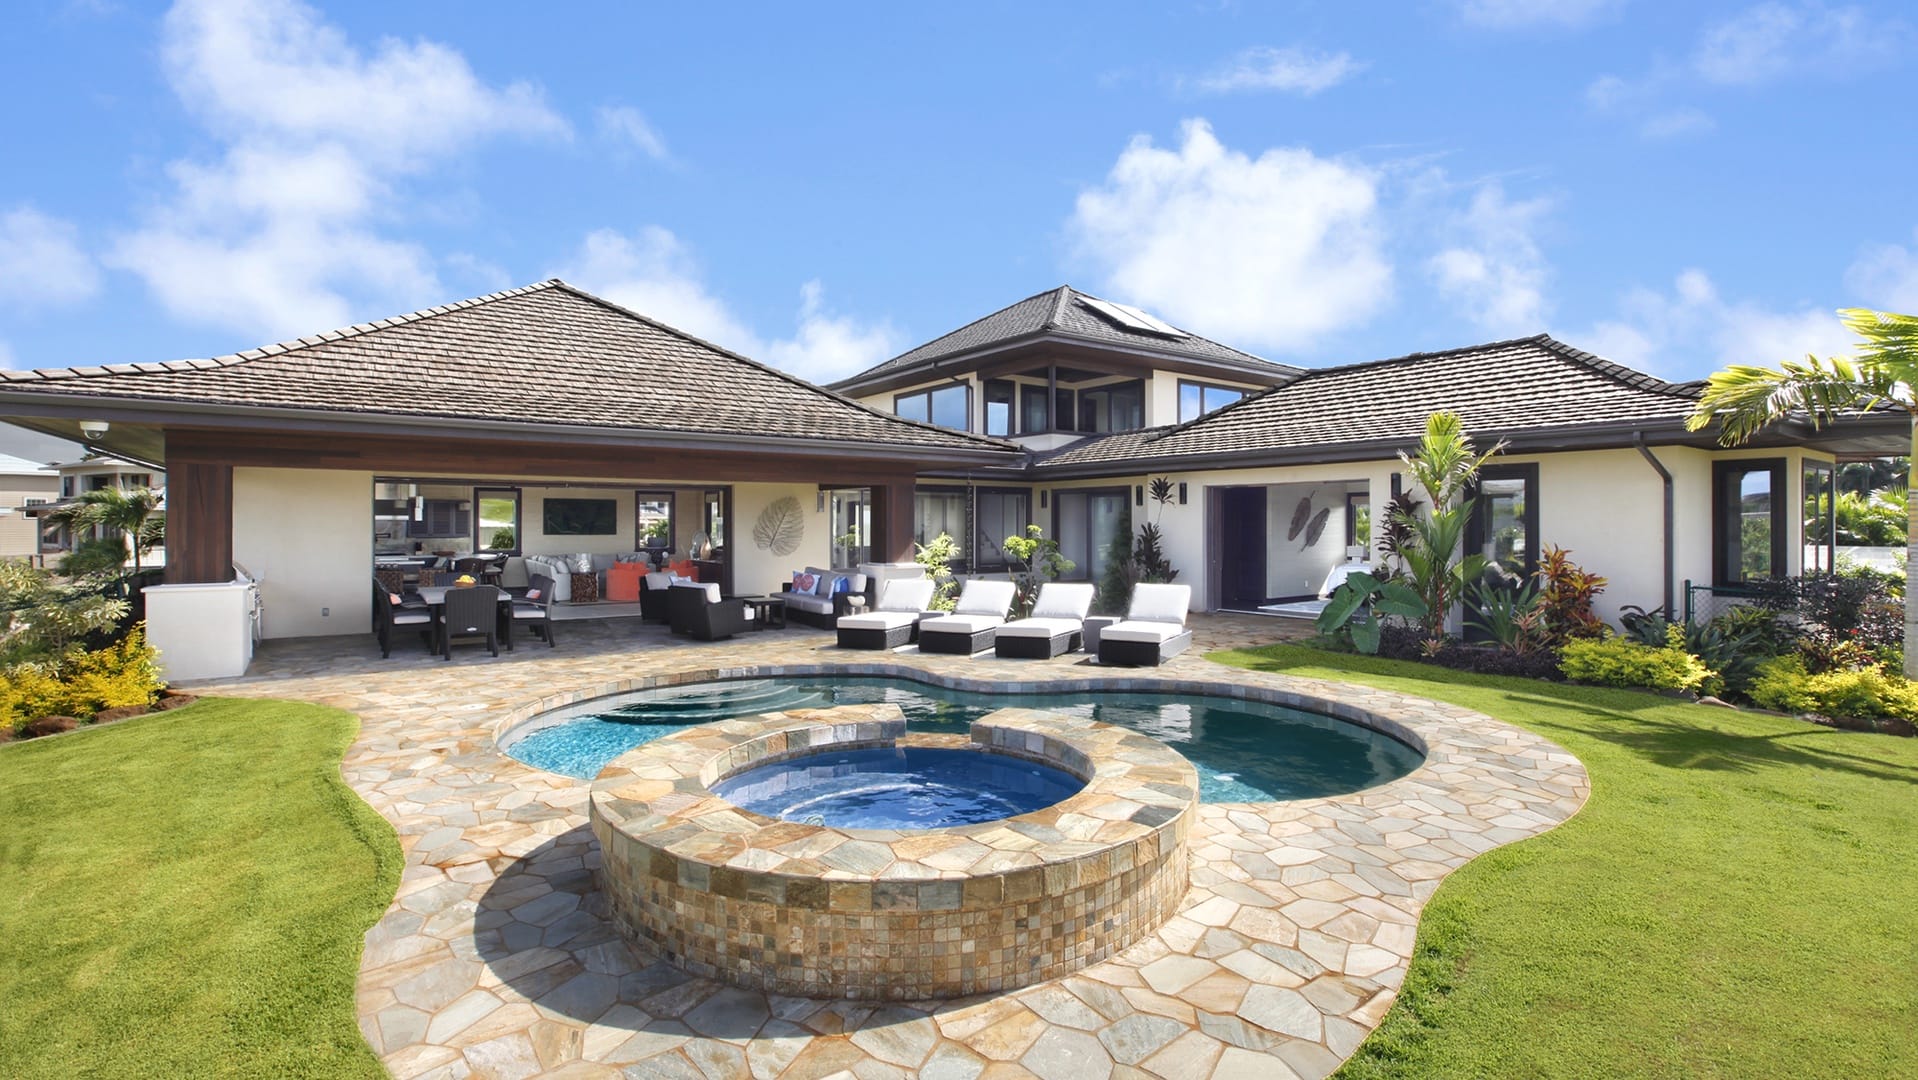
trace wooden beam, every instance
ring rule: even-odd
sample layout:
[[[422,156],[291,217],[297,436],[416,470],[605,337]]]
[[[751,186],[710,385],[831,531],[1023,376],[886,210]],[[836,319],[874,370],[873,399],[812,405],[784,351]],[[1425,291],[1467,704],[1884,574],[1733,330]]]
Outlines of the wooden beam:
[[[166,581],[171,584],[226,582],[233,578],[233,478],[231,466],[199,463],[170,464],[167,475],[166,545],[167,556]]]
[[[911,562],[914,554],[915,500],[915,479],[909,475],[871,485],[872,558],[878,562]]]

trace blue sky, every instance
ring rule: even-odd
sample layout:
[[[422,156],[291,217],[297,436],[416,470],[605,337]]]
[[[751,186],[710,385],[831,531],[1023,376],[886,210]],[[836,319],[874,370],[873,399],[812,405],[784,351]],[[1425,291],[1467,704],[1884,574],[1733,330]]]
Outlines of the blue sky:
[[[843,375],[1061,281],[1151,310],[1187,329],[1277,359],[1312,365],[1361,360],[1543,331],[1670,378],[1845,346],[1830,310],[1855,304],[1918,311],[1913,22],[1897,5],[1573,0],[1426,0],[1409,4],[785,5],[697,12],[698,5],[342,4],[200,0],[173,5],[44,0],[15,7],[0,45],[6,153],[0,159],[0,361],[13,368],[215,355],[557,275],[814,380]]]

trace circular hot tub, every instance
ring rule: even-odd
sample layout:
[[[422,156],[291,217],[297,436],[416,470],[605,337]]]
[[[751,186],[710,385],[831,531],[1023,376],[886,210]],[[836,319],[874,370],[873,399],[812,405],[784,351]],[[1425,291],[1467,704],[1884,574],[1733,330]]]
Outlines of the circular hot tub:
[[[1149,934],[1174,912],[1188,885],[1187,835],[1198,801],[1194,766],[1162,743],[1126,729],[1023,709],[1004,709],[973,723],[969,736],[908,734],[896,705],[864,705],[792,712],[718,723],[665,736],[615,761],[594,784],[590,816],[602,850],[601,881],[621,929],[691,972],[777,993],[872,1000],[943,998],[1016,988],[1048,980],[1104,959]],[[913,828],[928,802],[978,819]],[[951,798],[990,775],[999,790],[980,798]],[[879,782],[861,783],[847,756],[878,766]],[[798,821],[737,806],[724,792]],[[868,827],[878,806],[891,827]]]

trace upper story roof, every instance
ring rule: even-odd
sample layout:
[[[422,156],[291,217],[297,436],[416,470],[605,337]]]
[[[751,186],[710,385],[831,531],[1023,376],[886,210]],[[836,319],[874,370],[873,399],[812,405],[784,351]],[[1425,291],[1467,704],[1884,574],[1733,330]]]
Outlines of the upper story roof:
[[[905,384],[918,375],[930,375],[935,367],[945,375],[966,362],[1020,347],[1053,343],[1124,351],[1217,369],[1221,375],[1267,384],[1299,374],[1300,368],[1276,363],[1184,331],[1153,317],[1063,285],[1024,299],[831,386],[845,393],[860,393]]]
[[[52,479],[58,476],[54,466],[21,458],[13,455],[0,454],[0,475],[9,476],[28,476]]]
[[[0,373],[0,415],[23,400],[74,399],[183,413],[326,416],[490,431],[545,428],[771,441],[787,445],[839,444],[913,457],[977,453],[989,460],[1012,460],[1016,449],[1002,440],[939,428],[883,413],[647,318],[555,280],[217,358]]]
[[[1086,440],[1042,459],[1040,469],[1082,473],[1112,466],[1177,465],[1190,468],[1220,458],[1349,460],[1386,457],[1418,440],[1432,411],[1445,408],[1460,413],[1467,431],[1482,445],[1499,438],[1567,446],[1607,438],[1628,441],[1634,431],[1676,435],[1696,406],[1700,383],[1673,383],[1618,365],[1543,335],[1456,349],[1307,371],[1288,382],[1183,424]]]

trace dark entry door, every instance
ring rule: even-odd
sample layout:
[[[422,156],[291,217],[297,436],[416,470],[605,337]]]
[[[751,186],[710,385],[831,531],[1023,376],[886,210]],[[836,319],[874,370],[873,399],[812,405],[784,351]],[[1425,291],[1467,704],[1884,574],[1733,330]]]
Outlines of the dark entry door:
[[[1262,487],[1234,487],[1221,490],[1220,515],[1221,575],[1221,607],[1251,611],[1266,602],[1266,516],[1267,490]]]

